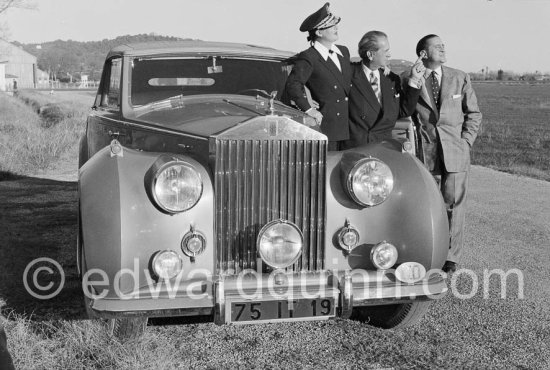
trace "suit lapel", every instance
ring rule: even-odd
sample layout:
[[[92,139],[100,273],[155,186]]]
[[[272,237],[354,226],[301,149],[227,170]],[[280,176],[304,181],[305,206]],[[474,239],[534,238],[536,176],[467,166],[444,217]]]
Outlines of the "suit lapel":
[[[382,107],[388,107],[390,103],[393,98],[392,93],[392,88],[390,79],[386,76],[384,74],[382,69],[380,70],[379,71],[380,75],[381,97],[382,103]]]
[[[448,100],[451,95],[451,87],[454,76],[453,72],[447,68],[443,66],[442,67],[441,89],[440,98],[440,107],[442,107],[446,100]]]
[[[358,91],[362,94],[368,103],[372,108],[376,111],[380,110],[380,105],[372,88],[369,81],[367,79],[362,67],[362,64],[358,64],[360,65],[355,66],[353,73],[353,83],[358,87]]]
[[[344,88],[346,92],[346,94],[348,94],[350,89],[349,83],[345,83],[346,79],[348,82],[350,79],[351,73],[350,68],[351,70],[351,65],[349,60],[345,61],[347,60],[342,56],[338,55],[338,59],[339,59],[342,70],[342,81],[344,84]]]
[[[336,79],[341,86],[345,87],[343,74],[331,59],[330,57],[325,60],[317,50],[315,50],[318,56],[319,62],[329,70]],[[342,58],[338,56],[342,67],[343,61],[342,63]]]

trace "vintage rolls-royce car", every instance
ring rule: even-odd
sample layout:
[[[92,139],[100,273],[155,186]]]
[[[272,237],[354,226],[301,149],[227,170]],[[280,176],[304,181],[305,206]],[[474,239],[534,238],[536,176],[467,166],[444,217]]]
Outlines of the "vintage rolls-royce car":
[[[283,102],[285,81],[292,66],[293,53],[249,45],[192,41],[133,44],[116,47],[108,54],[93,109],[79,147],[79,232],[77,252],[87,311],[92,316],[110,319],[112,329],[121,336],[142,332],[149,317],[199,315],[210,315],[216,323],[233,324],[356,317],[374,325],[387,328],[409,325],[419,320],[433,300],[446,292],[446,282],[439,270],[445,261],[448,245],[448,224],[443,202],[433,177],[410,151],[411,142],[405,138],[338,152],[327,151],[327,138],[309,116]]]

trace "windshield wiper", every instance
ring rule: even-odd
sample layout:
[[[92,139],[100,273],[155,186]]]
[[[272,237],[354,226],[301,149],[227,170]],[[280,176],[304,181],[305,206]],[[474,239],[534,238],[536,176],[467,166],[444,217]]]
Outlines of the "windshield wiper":
[[[223,101],[227,103],[242,109],[250,112],[254,113],[259,116],[262,115],[262,114],[258,112],[259,111],[253,109],[236,103],[231,101],[228,99],[223,99]]]

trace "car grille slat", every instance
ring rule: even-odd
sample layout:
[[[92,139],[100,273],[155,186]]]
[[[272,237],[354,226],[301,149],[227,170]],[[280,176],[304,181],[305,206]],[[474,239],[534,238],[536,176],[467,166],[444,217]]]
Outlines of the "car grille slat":
[[[215,138],[215,161],[216,251],[218,272],[237,273],[245,269],[257,269],[257,249],[256,242],[259,231],[264,225],[273,220],[284,219],[295,223],[304,234],[304,244],[302,256],[289,270],[298,271],[302,270],[313,271],[323,269],[325,214],[325,183],[326,141],[306,140],[242,140]]]

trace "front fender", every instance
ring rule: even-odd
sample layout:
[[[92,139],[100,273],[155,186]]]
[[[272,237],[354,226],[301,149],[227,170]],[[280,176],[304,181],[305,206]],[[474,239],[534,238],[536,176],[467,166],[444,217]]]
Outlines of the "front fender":
[[[445,206],[436,182],[420,161],[410,154],[401,152],[386,143],[365,146],[346,151],[359,153],[367,157],[374,157],[389,165],[394,177],[394,187],[389,197],[381,204],[371,207],[362,207],[355,203],[349,196],[342,183],[340,170],[341,160],[344,152],[329,152],[327,160],[327,218],[326,249],[326,267],[330,269],[375,269],[370,260],[370,251],[374,245],[384,240],[397,246],[399,257],[396,264],[406,262],[419,262],[427,269],[441,268],[447,256],[449,241],[449,228]],[[335,236],[344,225],[347,219],[358,230],[360,237],[357,247],[349,253],[340,248]]]
[[[82,166],[79,172],[79,193],[82,233],[83,254],[87,271],[98,269],[105,272],[109,282],[96,287],[97,294],[107,289],[107,298],[117,296],[117,292],[128,293],[148,285],[147,276],[152,256],[156,251],[170,249],[179,254],[183,261],[184,276],[191,272],[202,271],[214,272],[213,189],[210,175],[204,167],[191,158],[180,155],[173,156],[192,165],[199,173],[203,182],[203,193],[198,203],[191,210],[173,215],[161,212],[151,201],[146,192],[145,175],[159,156],[167,154],[145,152],[123,148],[122,156],[112,156],[109,145],[99,151]],[[205,252],[196,258],[194,262],[182,252],[180,242],[192,226],[205,235],[207,244]],[[90,281],[97,283],[104,280],[97,271],[88,277]]]

